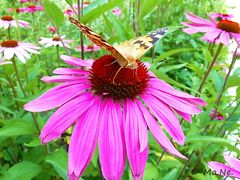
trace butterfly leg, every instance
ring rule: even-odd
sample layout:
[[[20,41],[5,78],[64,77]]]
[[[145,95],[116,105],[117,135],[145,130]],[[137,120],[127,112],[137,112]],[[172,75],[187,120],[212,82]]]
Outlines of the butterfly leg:
[[[113,79],[113,84],[115,84],[115,79],[120,71],[121,71],[122,67],[120,67],[116,73]]]

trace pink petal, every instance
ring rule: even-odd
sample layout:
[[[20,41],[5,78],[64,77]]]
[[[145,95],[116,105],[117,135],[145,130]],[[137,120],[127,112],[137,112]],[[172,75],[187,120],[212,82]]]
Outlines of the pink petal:
[[[66,75],[60,75],[56,76],[46,76],[42,77],[42,79],[41,80],[45,82],[53,83],[66,82],[74,81],[78,81],[79,84],[85,83],[85,84],[89,83],[89,80],[85,77],[76,76]]]
[[[159,120],[164,127],[171,136],[178,144],[183,145],[185,140],[185,137],[179,122],[177,118],[173,112],[170,108],[155,97],[149,94],[143,94],[145,95],[141,95],[141,97],[153,113],[155,117]]]
[[[208,26],[215,26],[215,24],[207,20],[195,15],[191,13],[186,13],[186,16],[188,20],[194,23],[199,24],[205,25]]]
[[[85,89],[89,88],[89,85],[80,84],[75,82],[69,82],[57,86],[49,90],[42,95],[36,99],[24,105],[24,109],[33,112],[37,112],[46,111],[54,108],[60,106],[70,100],[76,96],[81,94]]]
[[[123,174],[124,168],[126,161],[126,156],[124,148],[125,148],[124,143],[124,138],[122,133],[121,132],[121,127],[122,115],[120,104],[115,104],[112,99],[106,99],[108,100],[103,100],[103,107],[105,107],[103,112],[101,112],[102,120],[99,132],[99,154],[102,172],[104,177],[107,179],[120,179]]]
[[[101,122],[100,113],[103,109],[100,105],[102,100],[98,99],[98,100],[99,101],[92,105],[88,111],[80,117],[74,128],[71,138],[69,149],[68,168],[68,173],[69,177],[74,178],[72,177],[77,177],[79,178],[83,173],[85,169],[88,165],[91,159],[93,154],[96,147],[98,134],[99,132],[99,127]]]
[[[123,102],[123,111],[124,115],[123,118],[125,119],[124,124],[124,133],[125,137],[127,154],[129,162],[131,169],[132,175],[134,179],[141,179],[143,176],[144,171],[148,155],[148,147],[146,147],[144,151],[140,152],[139,131],[138,119],[134,118],[136,117],[136,113],[133,109],[137,106],[129,99],[128,99]]]
[[[240,173],[240,160],[236,158],[231,157],[227,155],[224,156],[224,157],[228,164],[234,168],[235,169],[239,171]]]
[[[209,168],[213,169],[212,170],[216,171],[216,173],[222,176],[230,176],[240,178],[240,172],[232,168],[227,165],[217,162],[211,161],[213,162],[209,162],[208,164]]]
[[[150,113],[144,106],[140,101],[136,101],[136,103],[140,109],[142,113],[142,115],[147,123],[148,126],[152,134],[158,143],[161,145],[163,149],[172,154],[181,158],[186,159],[187,159],[186,157],[179,152],[177,150],[170,141],[162,130],[160,126],[154,118]]]
[[[220,43],[221,41],[224,45],[228,45],[229,43],[230,37],[228,32],[222,31],[222,32],[220,36]]]
[[[43,143],[46,143],[56,138],[60,137],[62,133],[63,133],[77,120],[79,116],[83,114],[92,104],[96,103],[96,101],[90,93],[85,93],[81,95],[70,101],[66,103],[57,110],[49,119],[42,130],[40,137]]]
[[[186,113],[184,113],[175,109],[176,112],[184,119],[190,123],[192,123],[192,120],[190,115]]]
[[[93,64],[91,62],[85,61],[81,59],[74,57],[63,55],[60,56],[60,57],[62,60],[70,65],[84,67],[89,67]]]
[[[67,75],[84,75],[89,74],[89,71],[84,70],[80,69],[66,68],[58,68],[53,71],[54,74]]]
[[[181,111],[188,114],[197,114],[201,112],[202,112],[198,107],[194,105],[181,98],[174,96],[170,94],[164,93],[166,92],[157,91],[151,88],[147,88],[149,89],[146,89],[146,93],[151,94],[152,94],[160,100],[167,104],[168,105],[179,111]]]

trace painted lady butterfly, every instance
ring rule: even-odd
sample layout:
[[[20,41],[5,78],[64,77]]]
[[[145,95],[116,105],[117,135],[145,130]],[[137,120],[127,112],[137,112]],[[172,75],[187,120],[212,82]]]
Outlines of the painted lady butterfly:
[[[69,17],[69,21],[76,25],[80,30],[82,32],[86,35],[91,42],[109,51],[116,60],[121,67],[120,69],[123,68],[129,68],[133,69],[137,68],[137,64],[136,60],[143,56],[158,40],[162,38],[164,34],[168,31],[168,28],[164,28],[158,29],[146,35],[138,37],[135,38],[121,43],[115,46],[110,45],[110,44],[99,35],[94,32],[88,27],[82,23],[75,19],[71,17]]]

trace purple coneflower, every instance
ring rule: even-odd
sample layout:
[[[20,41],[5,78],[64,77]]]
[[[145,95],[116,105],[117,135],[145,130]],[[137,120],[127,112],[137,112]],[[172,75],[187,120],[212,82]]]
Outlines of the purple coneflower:
[[[218,21],[223,20],[231,20],[234,16],[232,14],[228,14],[216,13],[211,13],[210,16],[210,18],[217,19]]]
[[[116,8],[112,10],[112,13],[116,16],[120,16],[122,12],[120,8]]]
[[[27,28],[29,27],[29,23],[25,21],[21,20],[15,20],[12,16],[6,15],[5,15],[1,17],[0,22],[0,28],[4,28],[6,29],[12,27],[18,27],[16,26]]]
[[[212,18],[210,18],[210,21],[197,16],[191,13],[187,13],[186,15],[187,19],[191,22],[183,22],[181,23],[189,28],[187,28],[183,29],[183,31],[189,34],[193,34],[199,32],[204,32],[205,34],[202,39],[209,42],[219,43],[219,42],[227,46],[232,38],[233,38],[237,43],[240,38],[240,26],[237,22],[226,19],[222,19],[218,21],[216,21]]]
[[[42,11],[43,10],[42,6],[40,6],[32,4],[33,5],[30,5],[24,8],[19,8],[19,12],[23,12],[34,13],[37,11]]]
[[[212,109],[209,115],[211,117],[215,120],[224,120],[225,119],[223,115],[218,111],[216,109]],[[216,111],[217,111],[217,112],[216,113]]]
[[[236,158],[231,157],[227,155],[224,156],[225,159],[229,165],[228,165],[221,163],[213,161],[212,161],[208,163],[208,167],[215,171],[216,171],[216,173],[222,176],[228,176],[238,178],[240,178],[240,160]]]
[[[60,38],[59,36],[55,35],[54,34],[53,38],[44,38],[42,36],[40,41],[38,42],[46,47],[54,46],[58,46],[63,47],[63,45],[61,41],[62,38],[62,40],[63,42],[65,47],[70,48],[69,44],[73,41],[71,40],[67,40],[63,39],[65,38],[65,35],[61,36],[61,39]]]
[[[84,51],[85,52],[99,51],[101,48],[99,46],[92,44],[94,45],[83,45]],[[76,51],[81,51],[81,46],[77,46],[79,47],[76,47]]]
[[[36,50],[39,50],[40,48],[33,44],[29,43],[18,42],[15,40],[7,40],[9,41],[4,41],[1,43],[0,44],[0,53],[6,60],[10,60],[11,59],[15,56],[18,57],[18,58],[21,62],[26,63],[26,60],[31,58],[29,53],[33,53],[38,54],[40,53]]]
[[[38,98],[28,103],[23,107],[30,112],[38,112],[45,111],[59,107],[57,111],[52,115],[43,128],[40,137],[43,143],[46,143],[61,136],[71,125],[75,124],[69,148],[68,169],[69,180],[77,179],[81,176],[88,165],[92,157],[97,144],[99,149],[99,157],[103,176],[107,179],[120,179],[123,173],[127,157],[129,162],[132,174],[135,179],[142,179],[148,155],[148,129],[163,149],[175,156],[186,159],[187,158],[177,151],[162,129],[164,127],[174,141],[181,145],[184,145],[185,137],[176,114],[178,114],[190,123],[192,121],[190,115],[202,112],[197,106],[206,104],[202,99],[194,97],[186,93],[176,90],[171,86],[165,82],[157,78],[154,74],[150,73],[142,62],[138,61],[138,66],[136,69],[124,68],[114,77],[120,67],[111,55],[106,55],[101,57],[95,61],[86,61],[73,57],[62,55],[61,58],[70,65],[75,66],[75,68],[58,68],[53,73],[58,74],[55,76],[42,78],[43,81],[53,83],[63,83],[51,89]]]

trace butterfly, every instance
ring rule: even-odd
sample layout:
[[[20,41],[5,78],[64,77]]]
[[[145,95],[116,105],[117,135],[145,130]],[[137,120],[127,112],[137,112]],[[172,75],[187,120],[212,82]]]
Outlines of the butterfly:
[[[110,44],[104,39],[99,35],[94,32],[88,27],[82,23],[75,19],[71,17],[69,17],[69,21],[74,24],[79,28],[82,33],[84,33],[91,42],[103,48],[109,52],[110,52],[112,56],[116,59],[113,63],[117,62],[120,66],[120,67],[115,76],[114,79],[122,68],[128,68],[135,69],[138,67],[137,60],[143,56],[157,41],[161,39],[168,30],[168,28],[167,27],[159,29],[156,30],[150,33],[143,36],[137,37],[132,39],[113,46]]]

